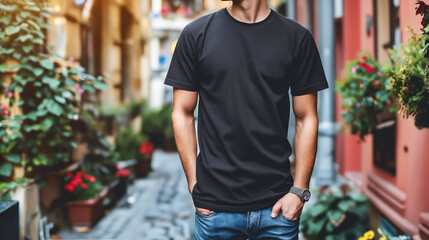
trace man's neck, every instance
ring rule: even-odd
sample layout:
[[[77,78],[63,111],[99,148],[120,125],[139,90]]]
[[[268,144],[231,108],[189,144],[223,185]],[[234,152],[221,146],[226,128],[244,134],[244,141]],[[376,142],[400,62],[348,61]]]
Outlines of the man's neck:
[[[232,4],[226,7],[229,12],[231,16],[240,21],[248,23],[253,23],[261,21],[265,19],[269,14],[271,10],[269,8],[266,0],[240,0],[232,2]]]

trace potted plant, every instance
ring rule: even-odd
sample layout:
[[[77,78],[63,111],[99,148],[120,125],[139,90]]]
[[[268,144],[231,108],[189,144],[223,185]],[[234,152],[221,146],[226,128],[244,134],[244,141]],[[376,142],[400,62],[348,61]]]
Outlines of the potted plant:
[[[142,141],[142,142],[139,149],[139,154],[137,159],[137,163],[134,167],[134,169],[136,177],[146,177],[151,170],[152,156],[152,155],[154,151],[154,144],[148,141]]]
[[[391,87],[387,77],[383,73],[380,64],[377,62],[366,53],[361,53],[360,58],[349,62],[347,69],[347,76],[345,80],[337,84],[336,89],[343,99],[342,107],[345,111],[342,115],[343,123],[350,127],[351,133],[357,135],[363,140],[366,135],[373,132],[377,125],[386,117],[380,114],[388,115],[387,118],[396,116],[393,112],[397,109],[393,105],[394,99],[393,95],[390,91]]]
[[[127,184],[130,173],[130,172],[128,169],[124,168],[125,169],[120,169],[116,171],[115,176],[116,176],[118,180],[118,184],[114,187],[113,191],[115,195],[116,199],[119,199],[126,195],[127,191]]]
[[[352,190],[349,185],[345,184],[340,186],[323,186],[317,194],[317,201],[303,212],[300,218],[301,220],[300,230],[308,240],[313,239],[357,239],[364,230],[368,228],[368,216],[367,197],[364,195]]]
[[[128,160],[132,159],[136,160],[136,164],[134,166],[134,173],[136,177],[145,177],[150,172],[151,168],[151,159],[154,148],[153,143],[149,142],[147,136],[140,133],[135,133],[131,127],[127,127],[121,131],[116,139],[116,150],[121,160]]]
[[[164,128],[165,122],[161,114],[161,109],[157,108],[152,108],[150,107],[145,103],[143,107],[142,114],[142,126],[141,130],[142,134],[146,135],[148,136],[150,141],[153,143],[155,148],[159,148],[163,147],[164,143]]]
[[[64,179],[65,181],[64,189],[68,192],[68,200],[66,203],[67,210],[70,222],[73,227],[79,227],[84,226],[89,227],[94,226],[103,215],[102,199],[107,195],[107,189],[100,184],[95,177],[92,176],[81,170],[73,174],[72,172],[68,172]]]
[[[110,209],[114,207],[119,200],[124,196],[126,195],[127,191],[128,184],[128,180],[130,172],[128,169],[124,168],[122,169],[117,169],[113,176],[115,179],[107,185],[108,187],[108,192],[106,196],[106,200],[104,202],[104,206],[106,209]]]
[[[424,56],[426,51],[425,44],[425,39],[421,35],[414,32],[409,26],[408,29],[411,33],[411,37],[406,46],[402,45],[399,48],[395,47],[390,50],[390,60],[387,67],[387,71],[394,95],[399,99],[399,105],[403,118],[414,117],[414,124],[418,129],[429,128],[429,66],[429,59]]]

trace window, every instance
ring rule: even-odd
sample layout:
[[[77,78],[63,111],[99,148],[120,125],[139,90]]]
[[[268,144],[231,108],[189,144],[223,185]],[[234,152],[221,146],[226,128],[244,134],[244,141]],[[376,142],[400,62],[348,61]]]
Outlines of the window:
[[[374,48],[375,57],[379,62],[383,64],[387,62],[388,58],[388,50],[393,47],[396,43],[400,42],[399,25],[399,1],[395,0],[373,0],[374,8],[374,32],[375,50]],[[389,112],[387,108],[378,115],[380,122],[373,134],[373,157],[375,166],[388,172],[394,176],[396,172],[396,157],[395,153],[396,145],[396,114]]]

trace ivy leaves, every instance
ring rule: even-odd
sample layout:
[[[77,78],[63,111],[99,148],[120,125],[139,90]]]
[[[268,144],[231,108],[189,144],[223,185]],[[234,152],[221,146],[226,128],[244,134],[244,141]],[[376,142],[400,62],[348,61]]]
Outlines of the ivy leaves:
[[[72,123],[79,117],[79,94],[91,93],[108,88],[102,77],[95,77],[85,73],[85,69],[81,67],[69,67],[57,54],[46,54],[51,50],[45,44],[45,37],[44,32],[50,27],[45,22],[49,15],[46,1],[14,0],[3,0],[0,4],[0,27],[5,30],[0,32],[0,73],[6,73],[12,75],[11,83],[6,88],[13,93],[9,100],[9,105],[12,106],[16,103],[14,94],[19,95],[18,105],[22,110],[23,114],[0,120],[0,139],[2,143],[0,147],[0,176],[11,176],[13,169],[13,165],[25,165],[27,171],[31,171],[34,166],[61,164],[68,161],[72,150],[77,146],[73,139]],[[15,62],[14,66],[9,66],[6,62]],[[21,153],[25,153],[25,159],[21,159]],[[76,91],[76,86],[80,86],[80,91]],[[0,80],[0,84],[4,85],[5,81]]]
[[[21,160],[21,156],[15,153],[10,153],[11,149],[16,145],[16,142],[23,139],[23,135],[17,131],[21,126],[18,120],[12,120],[8,122],[4,121],[0,121],[0,138],[7,144],[0,144],[0,176],[8,177],[12,175],[13,170],[13,166],[11,163],[19,164]],[[7,158],[8,162],[5,161]],[[3,158],[6,156],[6,159]]]
[[[7,28],[6,26],[5,33],[7,35],[13,35],[17,33],[21,30],[20,26],[8,26]]]

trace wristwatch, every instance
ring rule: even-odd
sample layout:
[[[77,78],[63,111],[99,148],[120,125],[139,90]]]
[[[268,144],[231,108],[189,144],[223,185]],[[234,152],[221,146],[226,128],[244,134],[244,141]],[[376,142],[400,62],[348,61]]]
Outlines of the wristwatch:
[[[292,186],[289,191],[291,193],[295,194],[300,197],[300,198],[303,203],[307,202],[310,198],[311,197],[311,193],[309,189],[303,189],[293,186]]]

